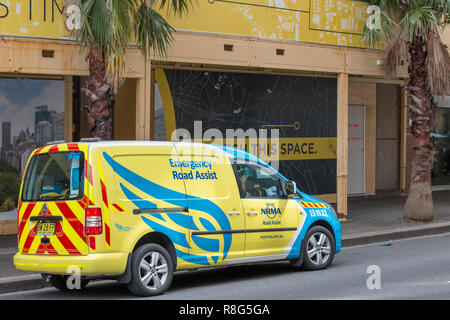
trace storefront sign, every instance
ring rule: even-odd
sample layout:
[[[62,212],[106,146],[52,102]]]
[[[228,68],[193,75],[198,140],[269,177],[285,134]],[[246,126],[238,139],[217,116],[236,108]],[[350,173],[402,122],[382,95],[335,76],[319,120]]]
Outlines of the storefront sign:
[[[65,27],[64,20],[64,0],[19,0],[15,1],[0,1],[0,35],[59,39],[63,39],[69,37],[69,32]]]
[[[366,21],[369,16],[368,5],[365,1],[345,0],[287,0],[283,1],[269,0],[246,0],[242,1],[216,0],[199,0],[193,3],[188,13],[181,17],[171,15],[167,19],[175,29],[179,30],[219,34],[246,36],[273,39],[310,42],[343,46],[364,47],[362,40],[362,35]],[[0,34],[4,35],[60,39],[68,38],[71,30],[79,28],[80,24],[79,14],[72,1],[56,0],[20,0],[16,1],[0,1]]]
[[[169,22],[178,30],[246,36],[284,40],[311,42],[325,44],[358,47],[365,47],[362,38],[365,22],[368,17],[368,3],[364,1],[338,0],[287,0],[283,1],[271,0],[198,0],[198,4],[194,4],[189,13],[181,18],[177,16],[169,18]]]
[[[155,101],[155,140],[192,140],[200,142],[231,145],[249,152],[269,162],[278,161],[277,168],[280,172],[296,181],[303,191],[313,194],[332,194],[336,192],[337,124],[337,83],[336,78],[291,76],[221,72],[177,70],[165,70],[157,69],[155,73],[156,84]]]

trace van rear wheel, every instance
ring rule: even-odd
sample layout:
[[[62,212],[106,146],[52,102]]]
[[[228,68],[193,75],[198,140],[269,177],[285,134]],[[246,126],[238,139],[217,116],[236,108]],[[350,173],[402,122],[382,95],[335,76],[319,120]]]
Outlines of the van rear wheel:
[[[131,269],[131,280],[128,284],[128,289],[134,294],[138,296],[152,296],[161,294],[167,290],[170,286],[173,278],[174,266],[169,254],[165,248],[157,244],[152,243],[142,245],[132,254]]]

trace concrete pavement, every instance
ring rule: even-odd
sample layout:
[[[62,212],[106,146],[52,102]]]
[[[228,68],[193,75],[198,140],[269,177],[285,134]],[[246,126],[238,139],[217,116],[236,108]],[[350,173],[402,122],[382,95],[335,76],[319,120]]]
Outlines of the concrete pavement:
[[[391,196],[372,198],[350,198],[348,205],[348,221],[341,223],[342,231],[342,246],[360,245],[377,242],[383,242],[392,240],[450,232],[450,191],[433,191],[433,198],[435,206],[435,218],[433,222],[425,224],[403,221],[403,208],[407,198],[398,196]]]
[[[440,234],[450,232],[450,191],[437,191],[433,193],[435,205],[435,221],[427,224],[419,224],[412,222],[403,222],[402,217],[402,209],[407,198],[395,196],[372,198],[354,198],[349,200],[349,212],[347,221],[342,223],[342,246],[346,247],[379,242],[388,242],[392,240],[429,235]],[[13,264],[13,257],[17,250],[17,235],[0,236],[0,293],[37,288],[50,285],[43,281],[39,274],[31,274],[16,270]]]

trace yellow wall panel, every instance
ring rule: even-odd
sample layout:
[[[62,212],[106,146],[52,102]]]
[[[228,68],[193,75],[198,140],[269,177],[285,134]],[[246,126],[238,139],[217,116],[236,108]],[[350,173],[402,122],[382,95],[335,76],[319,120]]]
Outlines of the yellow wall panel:
[[[64,0],[22,0],[10,1],[2,0],[0,3],[0,35],[6,35],[32,37],[45,38],[57,38],[59,39],[68,37],[69,33],[66,29],[64,23]]]
[[[365,20],[367,15],[366,11],[368,4],[362,1],[340,0],[251,0],[239,1],[217,0],[199,0],[192,5],[187,15],[181,16],[171,16],[167,17],[170,24],[178,30],[230,35],[246,36],[282,40],[301,41],[343,46],[360,47],[366,46],[361,39]],[[0,34],[5,35],[60,39],[69,38],[69,33],[64,24],[64,0],[26,0],[10,1],[0,0]]]
[[[189,13],[182,17],[169,17],[168,21],[178,30],[204,32],[220,34],[247,36],[283,40],[302,41],[345,46],[364,47],[365,45],[362,41],[362,34],[366,17],[367,3],[362,1],[338,0],[257,0],[237,1],[209,0],[199,0],[198,4],[194,4]]]

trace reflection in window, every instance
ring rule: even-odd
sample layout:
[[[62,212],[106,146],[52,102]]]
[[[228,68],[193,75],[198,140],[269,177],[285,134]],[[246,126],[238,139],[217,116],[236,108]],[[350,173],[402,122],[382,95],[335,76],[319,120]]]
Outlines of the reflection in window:
[[[162,102],[159,89],[157,83],[155,83],[155,87],[154,116],[154,140],[159,141],[166,141],[166,129],[164,111]]]

